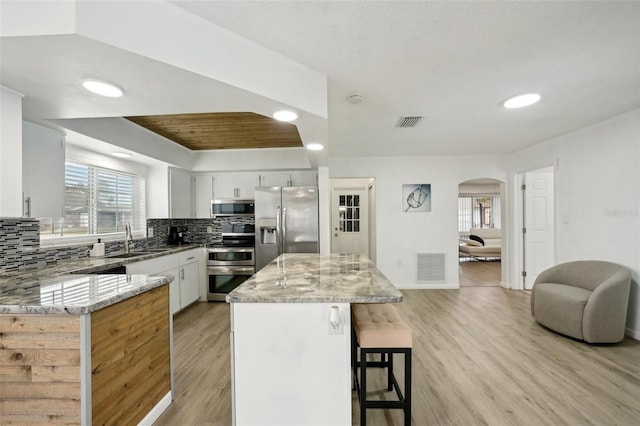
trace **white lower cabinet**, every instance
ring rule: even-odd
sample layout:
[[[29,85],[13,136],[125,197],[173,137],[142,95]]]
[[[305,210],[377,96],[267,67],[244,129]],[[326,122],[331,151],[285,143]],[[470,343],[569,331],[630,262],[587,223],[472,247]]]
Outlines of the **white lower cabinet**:
[[[174,314],[199,299],[201,287],[199,277],[200,262],[199,259],[200,249],[193,249],[176,254],[168,255],[148,260],[126,264],[127,274],[171,275],[175,278],[170,284],[170,311]]]
[[[179,289],[181,309],[194,302],[200,298],[199,271],[198,250],[191,250],[181,254],[180,265],[180,280]]]

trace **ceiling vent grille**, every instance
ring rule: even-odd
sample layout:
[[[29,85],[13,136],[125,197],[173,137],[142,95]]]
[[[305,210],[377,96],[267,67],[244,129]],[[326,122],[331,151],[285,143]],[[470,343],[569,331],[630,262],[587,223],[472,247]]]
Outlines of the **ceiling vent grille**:
[[[397,124],[396,123],[396,127],[401,128],[409,128],[417,126],[421,121],[423,118],[423,116],[401,116]]]

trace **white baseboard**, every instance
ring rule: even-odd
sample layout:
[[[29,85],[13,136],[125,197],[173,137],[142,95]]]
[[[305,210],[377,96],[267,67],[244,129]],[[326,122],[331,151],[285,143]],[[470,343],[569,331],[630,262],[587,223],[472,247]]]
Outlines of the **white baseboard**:
[[[639,340],[640,342],[640,331],[632,329],[633,328],[626,327],[625,330],[625,335],[626,335],[636,340]]]
[[[138,424],[138,426],[150,426],[161,416],[164,411],[168,408],[172,401],[172,395],[170,390],[149,412]]]

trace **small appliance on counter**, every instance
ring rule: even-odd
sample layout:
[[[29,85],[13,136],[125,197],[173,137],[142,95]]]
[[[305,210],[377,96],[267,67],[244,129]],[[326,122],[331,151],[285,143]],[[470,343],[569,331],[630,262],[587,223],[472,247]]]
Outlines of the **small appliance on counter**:
[[[169,234],[167,244],[170,245],[180,245],[184,243],[184,232],[187,228],[174,226],[169,226]]]

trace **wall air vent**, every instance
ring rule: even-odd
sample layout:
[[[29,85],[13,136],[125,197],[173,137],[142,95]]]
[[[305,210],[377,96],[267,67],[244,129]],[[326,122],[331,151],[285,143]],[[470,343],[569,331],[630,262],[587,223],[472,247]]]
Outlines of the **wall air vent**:
[[[417,253],[417,283],[441,282],[445,281],[445,253]]]
[[[401,128],[408,128],[415,127],[420,123],[423,118],[423,116],[401,116],[399,120],[396,125],[396,127]]]

